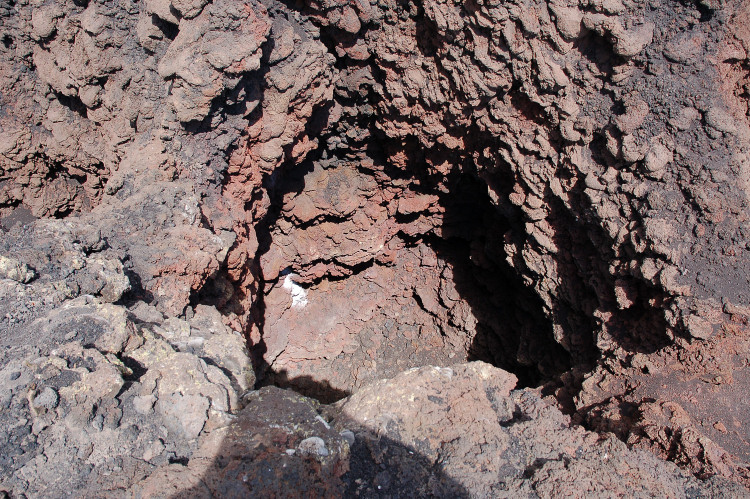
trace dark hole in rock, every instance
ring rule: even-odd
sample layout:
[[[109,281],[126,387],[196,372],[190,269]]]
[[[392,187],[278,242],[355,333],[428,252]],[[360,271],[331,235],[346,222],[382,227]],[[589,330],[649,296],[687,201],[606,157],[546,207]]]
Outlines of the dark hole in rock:
[[[373,173],[342,160],[320,159],[272,180],[277,196],[258,239],[260,246],[254,263],[260,276],[268,276],[254,303],[253,319],[263,339],[254,349],[261,383],[289,387],[325,402],[338,400],[369,381],[390,376],[412,367],[458,363],[468,360],[482,360],[516,373],[521,386],[537,386],[571,368],[573,357],[555,339],[541,301],[507,263],[503,240],[513,232],[514,222],[491,202],[486,185],[472,174],[456,173],[447,180],[449,194],[435,196],[436,228],[420,229],[425,213],[413,212],[358,223],[361,207],[345,213],[331,213],[353,200],[363,190],[378,189]],[[336,238],[367,240],[380,225],[395,220],[398,225],[387,244],[392,246],[388,257],[376,256],[336,260],[357,245],[335,244]],[[284,253],[290,246],[307,244],[327,246],[330,255],[309,259],[300,254]],[[302,222],[300,208],[309,196],[329,207]],[[215,279],[198,299],[216,299],[221,296],[222,279]],[[575,353],[579,362],[588,352]]]
[[[75,113],[79,116],[83,118],[87,118],[87,109],[81,100],[81,99],[76,96],[68,96],[55,92],[56,97],[61,104]]]
[[[152,15],[151,18],[152,23],[157,27],[168,40],[174,40],[176,37],[179,31],[178,25],[162,19],[155,15]]]
[[[147,370],[143,364],[136,360],[130,357],[123,356],[122,361],[125,366],[132,371],[132,374],[126,375],[122,378],[127,382],[132,383],[136,382],[145,374]]]

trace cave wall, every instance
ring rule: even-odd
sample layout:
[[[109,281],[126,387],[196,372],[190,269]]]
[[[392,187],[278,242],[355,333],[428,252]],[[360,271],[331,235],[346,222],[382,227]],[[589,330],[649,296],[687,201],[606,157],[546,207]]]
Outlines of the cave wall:
[[[383,152],[390,167],[419,170],[421,175],[447,177],[455,170],[485,179],[494,204],[510,223],[505,249],[512,266],[542,298],[559,342],[574,351],[587,341],[579,330],[594,329],[596,348],[609,352],[628,347],[629,335],[638,334],[638,316],[653,315],[652,321],[664,320],[673,333],[703,338],[722,322],[718,300],[745,305],[745,259],[747,109],[740,69],[744,55],[741,38],[733,36],[733,7],[716,10],[702,5],[671,3],[667,9],[644,3],[583,4],[525,3],[380,2],[372,9],[361,7],[360,24],[350,24],[351,8],[325,2],[311,3],[339,57],[347,62],[341,85],[349,89],[368,89],[365,105],[375,109],[375,119],[358,116],[358,127],[376,143],[386,141]],[[733,82],[721,77],[730,71],[735,75]],[[344,124],[339,135],[351,135]],[[649,342],[647,333],[635,341]]]

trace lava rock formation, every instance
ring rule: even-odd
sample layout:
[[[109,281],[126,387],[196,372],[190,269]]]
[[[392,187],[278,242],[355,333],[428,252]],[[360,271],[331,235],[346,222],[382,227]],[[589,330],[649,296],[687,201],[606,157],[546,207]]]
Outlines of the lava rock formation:
[[[750,3],[743,0],[304,0],[0,0],[0,491],[5,497],[330,496],[403,497],[526,497],[592,494],[612,496],[744,497],[750,488],[750,204]]]

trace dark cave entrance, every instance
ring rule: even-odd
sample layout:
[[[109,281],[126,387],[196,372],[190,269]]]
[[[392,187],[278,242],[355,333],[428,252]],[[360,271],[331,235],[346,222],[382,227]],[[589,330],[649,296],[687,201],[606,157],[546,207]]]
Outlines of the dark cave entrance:
[[[370,61],[353,61],[339,54],[336,68],[370,69],[372,77],[349,89],[344,77],[334,90],[335,105],[343,109],[335,124],[328,125],[333,102],[315,112],[308,135],[319,138],[319,145],[302,164],[285,163],[264,178],[263,188],[272,205],[253,229],[260,247],[247,263],[255,277],[250,317],[261,341],[251,345],[259,385],[275,384],[330,403],[349,394],[356,384],[347,385],[341,378],[390,377],[407,368],[434,363],[446,364],[482,360],[516,374],[520,386],[541,386],[577,366],[593,364],[593,326],[584,310],[572,303],[549,311],[526,273],[510,265],[505,246],[526,239],[523,214],[506,200],[514,184],[509,165],[474,165],[471,153],[501,146],[496,140],[475,129],[452,131],[454,136],[466,138],[466,150],[455,152],[441,146],[425,149],[414,136],[399,140],[387,137],[376,125],[393,118],[381,115],[382,89],[377,89],[384,76],[381,69]],[[331,175],[352,162],[359,163],[355,169],[361,177],[372,179],[384,190],[395,185],[413,193],[438,196],[442,219],[434,230],[405,230],[391,235],[401,248],[392,262],[381,261],[378,256],[349,265],[324,254],[316,263],[328,267],[323,274],[310,277],[312,263],[294,255],[270,273],[262,267],[280,238],[289,246],[295,238],[289,234],[298,230],[297,242],[305,240],[303,232],[322,224],[345,224],[359,215],[357,211],[343,215],[324,215],[301,223],[285,210],[285,203],[304,192],[306,183],[320,166]],[[379,293],[399,297],[377,302],[380,312],[365,319],[328,307],[293,320],[279,296],[288,275],[302,274],[300,285],[312,295],[328,292],[330,300],[351,311],[369,304],[353,284],[369,273],[399,273],[399,261],[417,252],[433,253],[439,265],[418,267],[417,273],[439,272],[423,281],[440,289],[442,280],[448,280],[473,321],[464,331],[467,341],[446,357],[410,350],[401,336],[414,336],[417,342],[439,342],[455,333],[451,309],[444,303],[431,309],[417,284],[398,283],[403,289],[380,288]],[[278,337],[299,332],[313,344],[318,336],[326,338],[319,350],[342,339],[326,337],[325,325],[309,325],[327,318],[341,322],[345,330],[349,321],[360,321],[351,343],[369,355],[335,351],[291,354],[290,350],[304,346],[276,341]],[[562,322],[566,332],[576,328],[584,344],[563,347],[553,332],[553,324]],[[321,39],[335,55],[335,41],[344,35],[333,27],[321,28]],[[443,155],[452,168],[445,177],[424,165]],[[391,212],[388,217],[405,227],[418,220],[421,214]],[[372,341],[389,344],[393,355],[381,354],[387,347],[373,353]],[[398,198],[373,204],[387,210],[389,203],[399,203]],[[402,165],[392,164],[393,154],[406,157]],[[488,191],[488,184],[501,199],[499,204]],[[247,211],[252,211],[255,200],[248,200]],[[440,330],[432,336],[424,331],[432,328]],[[524,96],[509,88],[517,100]],[[523,101],[519,108],[528,108],[531,103]],[[381,167],[361,166],[368,161]],[[286,354],[286,363],[277,362]]]
[[[415,234],[398,233],[395,238],[402,244],[406,255],[416,251],[433,252],[439,264],[434,267],[420,267],[415,272],[435,272],[449,267],[449,286],[456,291],[472,317],[473,326],[462,331],[470,341],[443,358],[433,352],[429,343],[455,334],[452,309],[436,307],[424,314],[426,309],[416,285],[406,295],[391,299],[385,287],[378,292],[386,296],[377,304],[382,310],[371,317],[353,335],[353,342],[373,356],[370,342],[389,344],[391,348],[376,349],[374,367],[366,355],[331,353],[325,351],[325,345],[311,357],[320,356],[308,361],[295,359],[287,364],[276,362],[275,335],[287,334],[283,327],[273,325],[283,321],[287,329],[307,328],[311,343],[321,330],[307,326],[310,321],[324,321],[330,316],[358,319],[339,310],[321,307],[319,313],[284,322],[291,313],[286,308],[274,306],[287,273],[305,272],[293,260],[285,263],[285,274],[260,285],[254,318],[264,340],[253,347],[259,385],[274,385],[289,388],[327,403],[343,398],[357,388],[358,383],[346,384],[349,378],[368,381],[392,376],[405,369],[431,364],[447,365],[476,360],[487,362],[515,374],[521,387],[536,387],[557,379],[573,366],[573,357],[554,338],[551,322],[541,300],[508,262],[504,246],[509,239],[523,237],[520,222],[494,204],[488,192],[487,183],[472,171],[457,169],[445,182],[438,200],[443,210],[438,230]],[[338,168],[344,168],[346,161],[323,153],[305,164],[286,169],[272,179],[272,208],[259,232],[261,248],[254,262],[259,265],[277,237],[294,229],[284,210],[284,200],[301,194],[317,162],[324,161],[328,175],[334,177]],[[395,272],[395,288],[403,286],[398,275],[400,255],[395,262],[387,263],[371,260],[344,269],[344,275],[328,275],[303,283],[312,296],[325,288],[329,300],[354,310],[369,306],[369,302],[351,290],[357,287],[348,285],[370,272]],[[423,192],[439,192],[432,181],[414,168],[409,171],[390,171],[397,181],[416,182]],[[416,336],[416,342],[425,341],[424,350],[410,350],[401,337]],[[425,276],[424,282],[440,287],[444,275]],[[302,224],[302,231],[329,221],[323,219]],[[421,316],[435,315],[433,323],[420,324]],[[411,218],[396,214],[396,218],[408,226]],[[373,174],[367,169],[358,169],[363,178]],[[345,225],[345,219],[334,220]]]
[[[515,374],[519,380],[519,387],[534,387],[557,377],[571,368],[573,360],[570,353],[555,341],[550,320],[539,297],[508,262],[504,246],[508,240],[521,236],[516,220],[509,219],[491,200],[485,182],[474,175],[460,173],[443,201],[446,209],[442,227],[442,237],[428,240],[439,256],[452,263],[455,275],[454,282],[462,297],[469,302],[477,319],[476,333],[466,359],[484,361]]]

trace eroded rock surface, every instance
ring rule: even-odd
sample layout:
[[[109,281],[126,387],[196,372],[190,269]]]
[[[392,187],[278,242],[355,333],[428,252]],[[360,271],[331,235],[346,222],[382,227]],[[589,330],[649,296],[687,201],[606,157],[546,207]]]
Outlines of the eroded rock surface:
[[[191,323],[172,318],[165,320],[157,310],[144,304],[131,311],[122,306],[105,303],[89,294],[74,298],[35,320],[20,321],[13,333],[20,340],[4,347],[2,402],[4,437],[1,445],[3,458],[0,485],[14,496],[99,496],[103,494],[121,494],[162,466],[189,460],[198,447],[198,436],[227,425],[244,403],[239,398],[252,388],[255,379],[242,335],[223,326],[215,309],[202,308]],[[28,337],[35,339],[31,344],[22,340]]]
[[[571,425],[568,417],[531,390],[514,390],[516,377],[480,361],[448,367],[426,367],[410,370],[391,379],[374,383],[337,405],[339,421],[356,428],[352,459],[360,459],[359,467],[370,470],[369,480],[351,481],[349,485],[351,494],[392,494],[397,497],[420,496],[456,497],[545,497],[593,495],[647,497],[709,497],[715,494],[744,494],[743,488],[718,480],[704,485],[690,475],[646,452],[629,450],[614,437],[604,438]]]
[[[592,493],[684,496],[744,494],[734,484],[750,485],[747,388],[750,383],[748,200],[750,7],[747,2],[540,1],[244,0],[239,2],[195,0],[22,0],[0,3],[0,402],[0,490],[15,496],[322,494],[554,495],[589,488]],[[330,402],[349,397],[331,409],[302,395]]]

